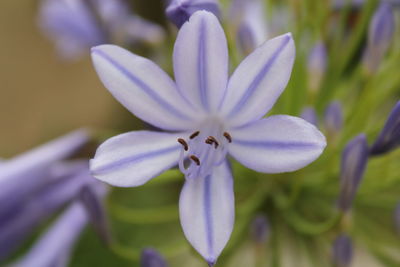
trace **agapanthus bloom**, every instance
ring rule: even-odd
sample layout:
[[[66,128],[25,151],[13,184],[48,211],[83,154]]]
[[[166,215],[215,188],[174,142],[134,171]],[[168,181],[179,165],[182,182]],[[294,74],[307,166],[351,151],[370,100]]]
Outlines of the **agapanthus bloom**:
[[[232,174],[226,158],[228,154],[246,166],[260,172],[275,173],[294,171],[303,167],[316,159],[322,152],[326,144],[324,136],[311,124],[299,118],[283,115],[276,115],[263,119],[264,114],[270,110],[288,82],[295,56],[295,47],[291,34],[285,34],[264,43],[242,61],[228,81],[228,50],[225,36],[216,16],[206,11],[198,11],[180,28],[174,48],[173,63],[176,82],[152,62],[111,44],[92,48],[92,56],[95,67],[103,83],[114,96],[136,116],[157,127],[170,132],[134,131],[117,136],[108,140],[99,147],[91,164],[91,171],[96,178],[116,186],[128,187],[141,185],[166,170],[177,165],[186,177],[179,201],[181,223],[186,237],[193,246],[212,266],[230,237],[234,222],[234,200]]]

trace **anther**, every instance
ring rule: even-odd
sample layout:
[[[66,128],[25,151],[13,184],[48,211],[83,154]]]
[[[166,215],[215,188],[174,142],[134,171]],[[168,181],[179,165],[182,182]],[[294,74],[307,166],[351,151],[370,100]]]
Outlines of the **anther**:
[[[199,158],[194,155],[191,155],[190,158],[192,161],[196,163],[196,165],[200,166],[198,165],[200,165],[200,161]]]
[[[211,136],[209,136],[205,141],[205,143],[210,144],[210,145],[214,144],[215,148],[216,149],[219,145],[219,144],[215,137]]]
[[[230,144],[232,142],[232,138],[230,134],[228,132],[224,132],[223,135],[228,141]]]
[[[188,151],[188,147],[189,148],[187,143],[184,139],[180,138],[179,137],[177,141],[183,146],[183,147],[185,151]]]
[[[190,134],[190,137],[188,138],[193,139],[199,135],[200,131],[198,131],[194,132],[191,136]]]

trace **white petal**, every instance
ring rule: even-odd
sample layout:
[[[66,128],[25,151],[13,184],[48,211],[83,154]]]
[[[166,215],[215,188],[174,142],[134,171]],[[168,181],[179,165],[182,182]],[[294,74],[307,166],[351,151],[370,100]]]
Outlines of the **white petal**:
[[[227,163],[224,163],[214,169],[213,174],[206,177],[199,177],[192,179],[187,179],[181,192],[179,204],[181,224],[186,237],[195,249],[206,259],[209,264],[214,264],[230,237],[233,228],[234,220],[234,201],[233,182],[230,169]]]
[[[294,171],[299,169],[307,165],[319,157],[326,145],[325,137],[321,133],[316,127],[302,119],[295,117],[283,115],[277,115],[263,119],[248,126],[236,129],[230,131],[233,141],[229,147],[229,153],[240,162],[247,167],[260,172],[271,173],[276,173]]]
[[[286,86],[289,80],[295,56],[295,49],[293,40],[291,34],[286,34],[270,40],[266,42],[247,57],[238,67],[233,74],[229,81],[227,91],[221,107],[221,112],[228,119],[230,126],[241,126],[260,118],[266,114],[272,107]]]
[[[135,55],[124,49],[113,45],[103,45],[92,48],[92,57],[94,65],[99,76],[105,86],[117,100],[136,116],[149,123],[157,127],[168,130],[180,130],[187,129],[193,120],[193,110],[177,91],[174,83],[168,75],[156,65],[148,59]]]
[[[142,185],[152,178],[177,164],[180,154],[181,145],[177,142],[177,138],[182,137],[184,134],[171,134],[158,132],[142,131],[136,131],[119,135],[111,138],[104,142],[98,149],[94,158],[90,162],[90,168],[93,176],[100,180],[115,186],[128,187]]]
[[[190,20],[183,25],[180,30],[175,44],[173,61],[174,65],[175,77],[178,89],[192,104],[200,110],[210,111],[214,111],[218,108],[226,90],[228,76],[228,53],[226,37],[218,20],[212,13],[205,11],[199,11],[190,17]]]

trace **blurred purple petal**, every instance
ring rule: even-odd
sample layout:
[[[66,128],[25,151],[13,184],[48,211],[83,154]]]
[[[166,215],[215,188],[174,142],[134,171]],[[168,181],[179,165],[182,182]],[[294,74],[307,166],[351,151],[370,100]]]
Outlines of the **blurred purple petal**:
[[[167,267],[167,264],[165,260],[162,255],[155,250],[150,248],[147,248],[142,251],[141,256],[140,263],[140,267]]]
[[[205,10],[212,13],[218,17],[220,13],[219,5],[217,0],[172,0],[166,10],[166,14],[169,20],[175,24],[179,28],[187,21],[188,21],[192,14],[193,14],[197,11]]]
[[[225,93],[228,79],[228,52],[227,43],[224,32],[216,17],[211,13],[204,11],[200,11],[195,13],[185,25],[180,29],[175,43],[173,59],[175,76],[177,86],[182,95],[193,105],[198,109],[212,112],[217,110]]]
[[[59,160],[67,158],[89,141],[89,135],[87,131],[82,129],[73,132],[31,150],[4,162],[1,167],[0,178],[0,204],[0,215],[4,211],[5,203],[7,203],[7,206],[11,206],[19,201],[48,182],[49,182],[49,173],[52,165]]]
[[[264,215],[257,215],[253,220],[251,224],[251,234],[252,238],[255,242],[260,244],[266,242],[269,236],[269,233],[270,229],[268,220],[266,216]]]
[[[244,55],[250,54],[254,50],[269,38],[267,23],[267,18],[265,12],[265,8],[264,4],[262,0],[237,0],[232,2],[230,9],[229,20],[230,18],[231,23],[237,24],[236,27],[236,38],[238,42],[239,47]]]
[[[392,110],[382,130],[372,146],[370,152],[371,155],[378,155],[383,154],[392,150],[396,148],[400,145],[400,102],[399,100]]]
[[[342,130],[343,126],[343,116],[342,107],[341,103],[337,101],[332,101],[326,109],[324,119],[325,128],[330,135],[337,135]]]
[[[340,189],[340,194],[338,202],[338,206],[341,210],[346,212],[351,208],[353,200],[357,191],[361,181],[367,164],[368,158],[368,146],[366,138],[364,134],[360,134],[349,142],[342,153],[341,164]]]
[[[285,115],[274,115],[261,120],[248,126],[229,131],[233,140],[229,148],[229,152],[234,158],[247,167],[259,172],[270,173],[277,173],[293,171],[297,170],[307,165],[319,157],[326,145],[325,137],[321,133],[315,126],[299,118]]]
[[[266,42],[247,57],[241,63],[230,78],[227,91],[221,109],[222,114],[226,116],[229,124],[232,127],[242,126],[261,118],[270,110],[286,86],[289,80],[295,56],[295,49],[293,40],[291,34],[286,34],[270,40]]]
[[[309,55],[308,60],[308,69],[309,85],[311,90],[315,92],[315,91],[319,90],[320,87],[327,68],[327,53],[326,48],[323,42],[320,41],[313,47]]]
[[[301,118],[317,127],[318,125],[318,117],[314,108],[310,107],[307,107],[303,109],[303,111],[300,116]]]
[[[21,244],[25,238],[29,236],[39,224],[46,220],[55,212],[67,203],[75,198],[78,194],[82,186],[95,182],[95,180],[89,174],[87,166],[85,171],[79,170],[72,176],[57,180],[44,187],[28,198],[24,198],[24,202],[14,208],[13,213],[7,215],[0,218],[0,259],[5,258]]]
[[[64,263],[67,263],[70,254],[74,245],[78,239],[80,234],[87,222],[87,216],[84,209],[80,203],[75,203],[70,206],[61,216],[33,246],[26,255],[25,255],[19,260],[11,266],[13,267],[54,266],[59,266],[60,260]]]
[[[353,256],[353,249],[352,242],[349,236],[342,234],[336,238],[333,245],[333,249],[332,251],[333,257],[333,261],[335,264],[335,266],[342,267],[346,267],[350,266]]]
[[[85,3],[85,1],[79,0],[43,0],[40,5],[39,14],[39,25],[42,30],[49,38],[55,42],[61,55],[66,59],[74,59],[90,51],[90,47],[106,42],[106,38],[105,34],[100,28],[94,15]]]
[[[381,2],[372,19],[369,27],[368,44],[364,57],[364,63],[366,68],[369,72],[374,73],[378,68],[382,59],[385,55],[387,51],[391,44],[394,35],[395,29],[395,20],[391,4],[386,2]]]
[[[181,224],[186,237],[192,245],[206,260],[210,266],[214,265],[218,257],[228,241],[232,232],[234,221],[234,205],[233,182],[230,169],[226,162],[214,168],[213,174],[205,177],[197,177],[193,179],[186,179],[185,183],[180,196],[179,204]]]
[[[99,193],[95,191],[94,185],[86,185],[81,188],[79,195],[79,199],[83,205],[88,215],[89,220],[91,224],[94,228],[97,233],[106,244],[109,244],[111,241],[111,234],[109,224],[106,215],[105,209],[101,199],[98,196]]]

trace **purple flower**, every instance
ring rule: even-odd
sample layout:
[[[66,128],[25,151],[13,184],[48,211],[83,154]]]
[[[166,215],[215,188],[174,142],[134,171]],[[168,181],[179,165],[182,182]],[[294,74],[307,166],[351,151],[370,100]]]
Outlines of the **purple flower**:
[[[33,230],[58,210],[77,196],[81,188],[86,185],[92,184],[96,181],[89,174],[87,161],[83,164],[74,164],[69,166],[71,173],[66,176],[53,176],[54,181],[49,183],[28,196],[21,196],[21,202],[16,205],[11,206],[12,210],[0,217],[0,259],[6,258],[11,253],[20,246],[25,239],[31,234]],[[30,176],[26,176],[25,179],[30,179]]]
[[[323,42],[320,41],[313,47],[309,55],[308,60],[308,70],[309,84],[311,91],[315,92],[319,90],[326,71],[327,65],[327,53],[326,48]]]
[[[68,208],[46,232],[39,239],[28,252],[28,253],[11,265],[13,267],[49,266],[67,266],[72,248],[84,227],[87,224],[89,216],[86,212],[93,213],[79,203],[72,203]],[[107,191],[104,185],[99,183],[93,183],[89,186],[94,190],[97,199],[103,198],[107,192]],[[53,199],[48,199],[46,200],[50,201]],[[42,204],[46,204],[44,201]],[[75,197],[77,193],[75,192]]]
[[[396,148],[400,145],[400,102],[399,100],[392,110],[381,132],[378,137],[375,141],[371,148],[370,153],[372,155],[378,155],[383,154],[392,150]]]
[[[338,205],[339,209],[345,212],[350,209],[355,195],[361,181],[367,164],[368,156],[368,146],[366,138],[364,134],[360,134],[348,143],[344,150],[342,154],[341,163],[340,191],[340,197],[339,195]]]
[[[137,41],[155,43],[159,42],[164,38],[164,33],[161,27],[146,21],[129,13],[129,9],[125,2],[120,0],[42,0],[39,11],[39,25],[45,35],[55,43],[58,51],[62,58],[72,60],[76,59],[89,52],[90,48],[93,46],[105,43],[119,43],[130,44]]]
[[[270,229],[269,228],[269,223],[267,217],[263,215],[257,215],[251,224],[251,233],[253,240],[257,243],[264,243],[267,241],[269,234]]]
[[[168,265],[167,264],[164,258],[158,252],[153,249],[149,248],[147,248],[142,251],[140,262],[140,267],[165,267]]]
[[[364,63],[367,70],[372,73],[376,71],[378,68],[382,59],[386,53],[391,44],[393,38],[395,27],[395,21],[393,12],[391,4],[386,2],[381,2],[373,17],[369,27],[368,44],[367,49],[364,56]]]
[[[332,101],[326,109],[325,114],[324,120],[325,128],[330,135],[336,135],[342,130],[343,126],[343,115],[341,103],[337,101]]]
[[[230,7],[230,14],[229,18],[232,24],[234,24],[236,33],[236,37],[238,45],[244,55],[250,54],[252,51],[264,42],[269,38],[266,15],[264,11],[265,9],[263,1],[259,0],[234,0]]]
[[[305,107],[307,108],[304,108],[302,113],[301,113],[300,117],[306,121],[314,125],[314,126],[318,126],[318,117],[314,108],[310,107]]]
[[[265,43],[246,58],[228,80],[228,50],[225,36],[216,16],[206,11],[199,11],[192,15],[189,21],[180,28],[175,45],[173,59],[176,82],[152,62],[116,46],[108,45],[92,48],[92,56],[95,67],[104,85],[125,107],[138,117],[156,127],[173,133],[145,131],[130,132],[109,139],[100,146],[90,164],[92,173],[96,178],[116,186],[128,187],[141,185],[168,169],[178,164],[186,179],[180,198],[180,218],[184,233],[191,244],[212,266],[229,239],[234,223],[234,200],[232,174],[225,155],[229,154],[244,165],[259,172],[276,173],[298,170],[318,158],[326,144],[324,136],[312,125],[299,118],[283,115],[279,115],[263,118],[264,114],[270,110],[288,82],[295,55],[294,43],[290,33],[280,36]]]
[[[218,17],[220,14],[220,10],[218,0],[171,0],[171,1],[166,10],[166,14],[169,20],[175,24],[179,28],[187,21],[188,21],[191,15],[198,11],[204,10],[208,11],[212,13]]]
[[[345,267],[350,266],[352,260],[353,254],[353,249],[351,240],[349,236],[342,234],[337,237],[335,241],[334,240],[332,255],[333,253],[333,260],[335,264],[335,266],[341,267]]]
[[[0,207],[0,219],[2,217],[25,199],[31,194],[46,184],[50,182],[53,176],[50,172],[54,170],[54,165],[61,160],[66,159],[88,142],[89,136],[87,130],[78,130],[25,153],[3,162],[0,168],[0,203],[4,203]]]

